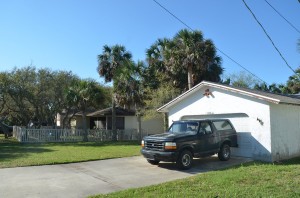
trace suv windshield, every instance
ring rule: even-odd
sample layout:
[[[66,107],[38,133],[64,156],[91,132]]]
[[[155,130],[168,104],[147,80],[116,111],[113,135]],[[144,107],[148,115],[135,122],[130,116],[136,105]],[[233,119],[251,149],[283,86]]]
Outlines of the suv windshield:
[[[198,132],[199,124],[198,122],[176,122],[172,124],[168,131],[170,133],[189,133],[196,134]]]

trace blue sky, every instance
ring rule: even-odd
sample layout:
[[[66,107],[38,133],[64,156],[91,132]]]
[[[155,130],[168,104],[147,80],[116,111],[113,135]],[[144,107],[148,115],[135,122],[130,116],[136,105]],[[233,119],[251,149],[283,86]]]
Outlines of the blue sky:
[[[145,50],[159,38],[171,38],[181,29],[186,28],[151,0],[41,0],[0,0],[0,71],[9,71],[16,67],[21,67],[32,65],[38,68],[45,67],[55,70],[62,70],[71,71],[83,78],[92,78],[101,82],[96,70],[97,64],[97,55],[101,53],[103,45],[123,44],[133,55],[134,60],[145,60]],[[293,72],[287,67],[263,32],[244,5],[242,0],[187,0],[183,1],[175,0],[157,0],[192,28],[203,31],[205,37],[213,40],[216,46],[242,65],[268,83],[284,83]],[[300,66],[300,53],[297,49],[296,43],[300,38],[300,34],[292,28],[263,0],[257,1],[245,0],[264,26],[283,55],[291,66],[295,69]],[[268,0],[278,11],[296,27],[300,30],[300,3],[296,0]],[[225,70],[225,75],[242,71],[240,67],[221,54],[220,55],[223,59],[223,66]]]

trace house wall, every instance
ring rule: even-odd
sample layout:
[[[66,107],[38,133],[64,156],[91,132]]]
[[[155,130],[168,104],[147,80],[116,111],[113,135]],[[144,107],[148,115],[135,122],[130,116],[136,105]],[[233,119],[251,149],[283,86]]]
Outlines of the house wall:
[[[83,121],[82,116],[75,116],[76,122],[76,128],[79,129],[83,129]],[[87,117],[86,118],[87,129],[91,128],[90,127],[90,119],[91,118]]]
[[[125,118],[125,129],[136,129],[138,128],[137,117],[135,116],[124,116]]]
[[[279,104],[280,105],[271,105],[271,126],[272,132],[271,136],[272,144],[272,157],[274,161],[278,161],[284,159],[292,158],[293,157],[300,156],[300,143],[299,145],[300,139],[300,106]]]
[[[162,133],[164,132],[163,127],[163,119],[161,118],[153,118],[155,119],[143,120],[142,118],[141,123],[141,127],[145,135],[148,134],[155,134]],[[128,129],[138,129],[138,125],[137,118],[136,116],[125,116],[125,128]]]
[[[157,118],[155,118],[147,120],[142,120],[141,124],[142,126],[143,131],[147,134],[151,135],[152,134],[159,134],[164,132],[164,123],[163,118],[159,117]]]
[[[268,102],[252,97],[216,88],[208,87],[203,87],[203,88],[174,105],[169,110],[169,125],[171,125],[172,121],[179,120],[186,116],[209,115],[209,117],[214,118],[214,115],[220,115],[231,120],[238,133],[240,148],[236,149],[235,153],[244,157],[242,149],[245,143],[249,144],[247,148],[251,150],[244,156],[265,161],[271,161],[271,147],[270,124],[270,108]],[[211,96],[204,96],[205,89],[209,89],[212,94]],[[228,115],[238,115],[241,113],[246,114],[246,117],[225,116]],[[260,123],[257,119],[261,120],[263,124]],[[252,156],[248,156],[250,152]],[[219,118],[221,116],[215,116]]]

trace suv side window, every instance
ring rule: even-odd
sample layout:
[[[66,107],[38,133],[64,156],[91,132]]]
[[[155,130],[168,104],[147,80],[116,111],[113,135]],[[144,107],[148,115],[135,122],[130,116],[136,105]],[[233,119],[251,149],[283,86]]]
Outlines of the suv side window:
[[[213,121],[213,123],[216,129],[219,130],[229,130],[233,129],[230,123],[226,120],[222,120],[220,121]]]
[[[205,134],[211,134],[212,132],[211,126],[210,126],[209,122],[201,122],[200,125],[200,133]]]

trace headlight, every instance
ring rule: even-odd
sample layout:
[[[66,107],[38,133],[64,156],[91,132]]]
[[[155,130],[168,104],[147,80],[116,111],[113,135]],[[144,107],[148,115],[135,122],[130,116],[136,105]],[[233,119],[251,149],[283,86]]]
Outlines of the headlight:
[[[142,140],[141,143],[141,147],[144,148],[144,140]]]
[[[175,142],[166,142],[165,145],[165,150],[176,150],[177,149],[176,144]]]

